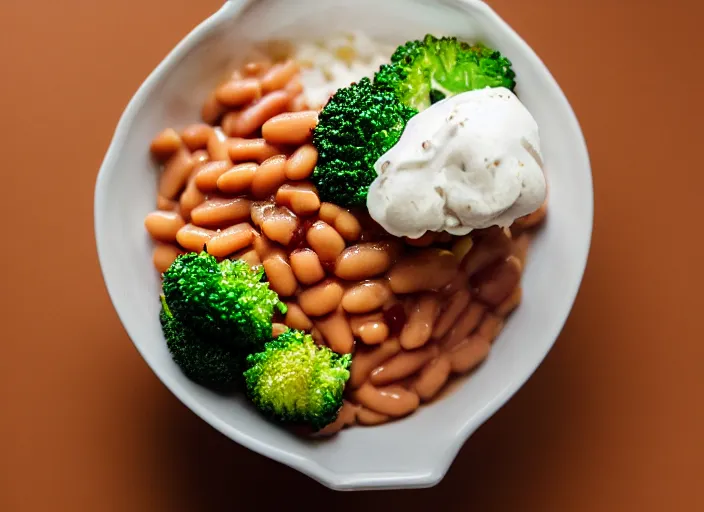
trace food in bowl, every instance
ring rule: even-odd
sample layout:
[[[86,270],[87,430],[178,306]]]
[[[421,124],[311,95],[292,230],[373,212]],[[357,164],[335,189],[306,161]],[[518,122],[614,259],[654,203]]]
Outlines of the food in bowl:
[[[378,425],[404,417],[440,396],[450,380],[469,373],[484,361],[510,313],[521,303],[521,277],[531,236],[545,218],[547,192],[537,124],[515,93],[516,77],[507,58],[480,43],[429,35],[386,52],[359,33],[335,38],[335,44],[278,45],[233,71],[206,99],[200,121],[186,127],[167,128],[154,138],[149,149],[162,166],[156,208],[144,222],[155,243],[153,263],[162,276],[161,325],[172,358],[190,380],[222,393],[244,393],[262,414],[284,426],[309,434],[332,435],[350,425]]]

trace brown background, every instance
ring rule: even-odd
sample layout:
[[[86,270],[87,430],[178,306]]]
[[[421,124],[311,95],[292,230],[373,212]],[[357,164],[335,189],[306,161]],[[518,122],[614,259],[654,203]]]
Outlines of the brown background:
[[[336,494],[284,467],[245,450],[211,429],[171,396],[143,362],[122,329],[104,288],[94,247],[92,207],[94,179],[120,113],[145,76],[188,31],[220,5],[220,0],[63,0],[1,0],[0,5],[0,207],[2,211],[0,310],[0,511],[180,511],[284,508],[298,501],[308,509],[366,509],[449,510],[568,511],[649,510],[704,511],[704,359],[701,209],[704,205],[702,68],[702,3],[684,0],[495,0],[490,2],[536,49],[562,85],[582,124],[591,154],[595,183],[595,233],[585,281],[565,330],[544,364],[515,398],[468,441],[445,480],[435,489],[403,492]]]

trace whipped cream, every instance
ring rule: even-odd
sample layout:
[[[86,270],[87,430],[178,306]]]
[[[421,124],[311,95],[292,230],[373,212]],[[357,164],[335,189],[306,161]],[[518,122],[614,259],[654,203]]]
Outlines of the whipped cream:
[[[371,217],[392,235],[418,238],[428,231],[446,231],[454,235],[465,235],[473,230],[494,226],[507,227],[516,219],[537,210],[546,199],[546,183],[541,152],[538,125],[528,110],[510,90],[502,87],[470,91],[447,98],[414,116],[407,124],[399,141],[375,163],[377,177],[369,188],[367,206]]]

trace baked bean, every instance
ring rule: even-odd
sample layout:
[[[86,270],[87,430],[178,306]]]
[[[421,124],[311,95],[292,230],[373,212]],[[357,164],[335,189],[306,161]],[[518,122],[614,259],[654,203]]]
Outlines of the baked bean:
[[[356,420],[357,410],[358,406],[351,403],[343,399],[343,403],[338,413],[335,420],[313,434],[315,436],[330,436],[335,434],[347,426],[355,425]]]
[[[250,211],[251,201],[243,198],[226,199],[222,198],[214,198],[203,203],[194,208],[191,212],[191,217],[193,224],[204,227],[214,227],[226,224],[238,223],[248,219],[250,216]]]
[[[277,204],[290,207],[292,199],[296,192],[301,191],[308,193],[316,193],[316,188],[311,182],[307,181],[300,181],[302,182],[287,183],[281,186],[277,191],[275,198]]]
[[[509,297],[513,291],[519,284],[521,275],[521,265],[519,260],[514,255],[509,257],[490,266],[475,275],[472,283],[476,288],[476,297],[483,302],[491,306],[496,307]]]
[[[342,286],[337,282],[333,280],[327,280],[316,285],[301,292],[298,297],[298,303],[304,312],[309,316],[317,317],[325,315],[337,309],[342,298],[343,292]]]
[[[469,287],[468,278],[467,274],[460,270],[454,278],[446,285],[439,290],[439,295],[446,297],[452,296],[461,290],[465,290]]]
[[[476,333],[491,342],[492,342],[496,339],[503,328],[504,322],[502,318],[491,313],[487,313],[484,317]]]
[[[181,138],[175,130],[171,128],[167,128],[158,134],[152,141],[150,145],[150,150],[153,156],[159,161],[163,162],[171,157],[181,148],[182,144]]]
[[[373,369],[374,369],[389,359],[402,351],[400,344],[397,339],[393,338],[387,340],[378,346],[367,348],[361,348],[355,353],[350,370],[350,377],[347,384],[352,388],[360,387],[366,381]]]
[[[207,148],[211,161],[220,161],[227,162],[231,167],[232,163],[229,152],[229,146],[226,137],[217,130],[214,130],[212,134],[208,137]]]
[[[267,218],[271,216],[276,214],[276,205],[269,201],[257,201],[252,203],[251,212],[251,216],[252,220],[255,225],[260,227]]]
[[[312,193],[317,195],[317,191],[314,184],[307,180],[305,181],[300,181],[292,183],[287,183],[281,186],[276,192],[276,202],[281,205],[291,207],[291,202],[298,191],[299,192]]]
[[[389,283],[392,290],[396,293],[411,293],[429,290],[437,290],[450,283],[457,274],[458,268],[458,263],[451,251],[435,248],[422,250],[403,259],[394,265],[389,272]]]
[[[221,117],[226,111],[226,107],[219,102],[214,91],[206,98],[201,110],[201,117],[204,122],[212,126],[217,125]]]
[[[288,59],[287,61],[273,65],[264,75],[261,79],[261,84],[263,91],[267,92],[274,91],[284,88],[287,84],[299,71],[299,67],[296,61],[292,59]]]
[[[307,285],[311,285],[320,281],[326,276],[317,254],[312,249],[300,249],[292,252],[290,256],[290,263],[297,280],[303,284]]]
[[[312,215],[319,210],[320,202],[316,189],[310,182],[302,182],[291,184],[284,184],[277,190],[276,197],[276,202],[281,205],[291,208],[297,215],[304,216]]]
[[[184,219],[185,220],[189,220],[191,211],[197,206],[203,203],[206,199],[206,195],[198,189],[195,178],[197,172],[191,175],[183,192],[180,197],[179,202],[180,212]]]
[[[249,248],[240,251],[233,255],[230,259],[234,260],[238,260],[245,261],[252,268],[260,266],[262,263],[255,249]],[[254,235],[254,231],[252,234]]]
[[[389,421],[390,417],[388,416],[363,407],[357,407],[357,420],[360,424],[369,426],[378,425]]]
[[[333,226],[337,218],[343,210],[341,207],[329,202],[325,202],[321,204],[319,215],[319,219]]]
[[[285,112],[277,115],[267,120],[262,126],[262,135],[264,139],[273,144],[288,145],[299,145],[308,141],[312,136],[312,132],[318,121],[318,115],[317,111],[310,110],[301,112]]]
[[[207,147],[208,140],[213,131],[212,127],[206,124],[201,123],[197,123],[188,126],[181,131],[181,138],[188,148],[192,151],[200,150]]]
[[[391,266],[394,253],[394,249],[391,243],[380,242],[364,243],[351,246],[344,250],[337,259],[335,265],[335,274],[342,279],[351,280],[362,280],[371,278],[383,273]]]
[[[453,244],[451,250],[455,256],[458,261],[462,262],[463,260],[472,248],[474,243],[472,238],[470,235],[466,235],[457,239]]]
[[[243,193],[250,188],[256,171],[258,167],[256,163],[251,162],[236,165],[223,173],[217,179],[217,188],[224,193],[233,194],[238,194]]]
[[[438,345],[430,345],[420,349],[409,351],[403,351],[373,370],[370,375],[370,382],[376,386],[389,384],[409,377],[425,366],[429,361],[438,356],[439,350]]]
[[[345,240],[353,242],[358,240],[360,237],[362,228],[356,217],[351,213],[345,210],[344,209],[336,219],[334,226],[335,228]]]
[[[255,78],[245,78],[239,79],[231,80],[219,86],[215,91],[215,96],[219,103],[227,107],[232,108],[239,107],[260,98],[262,94],[262,89],[260,81]]]
[[[250,135],[260,128],[270,118],[285,111],[291,96],[286,91],[274,91],[267,94],[251,105],[241,111],[233,128],[235,136],[245,137]]]
[[[362,326],[372,323],[384,323],[384,316],[382,312],[378,312],[376,313],[367,314],[361,315],[350,315],[349,320],[352,331],[355,336],[359,336]]]
[[[311,335],[313,339],[316,344],[322,346],[326,346],[325,340],[321,332],[315,327],[313,327],[310,331]]]
[[[415,247],[427,247],[433,244],[436,238],[436,234],[430,231],[426,231],[423,235],[415,239],[404,237],[405,244]]]
[[[514,221],[514,224],[521,229],[529,229],[534,227],[542,223],[546,217],[547,213],[547,199],[538,209],[531,213],[519,218]]]
[[[176,233],[176,239],[180,246],[191,252],[199,252],[203,251],[205,246],[215,234],[214,231],[196,226],[192,224],[186,224]]]
[[[423,294],[413,306],[408,315],[408,319],[401,332],[399,338],[402,347],[407,350],[411,350],[425,345],[430,338],[432,333],[434,323],[440,308],[437,298],[431,294]]]
[[[447,306],[440,315],[433,329],[432,338],[437,340],[443,337],[455,323],[460,315],[465,309],[469,303],[470,299],[470,294],[468,290],[464,289],[461,289],[453,294],[449,300]]]
[[[196,171],[194,179],[198,189],[203,192],[215,192],[218,188],[218,180],[223,174],[232,168],[232,166],[229,162],[221,161],[213,161],[201,165]]]
[[[391,291],[384,281],[376,280],[378,281],[365,281],[351,287],[346,290],[342,299],[342,306],[347,312],[355,314],[365,313],[376,310],[384,305],[391,297]]]
[[[157,271],[160,273],[165,273],[179,255],[183,253],[179,248],[171,244],[157,243],[154,248],[153,253],[153,263]]]
[[[284,165],[287,158],[283,155],[276,155],[264,161],[258,168],[254,174],[251,187],[251,191],[254,196],[258,198],[263,198],[269,196],[279,188],[286,180],[284,170]]]
[[[263,260],[263,266],[269,282],[270,288],[281,296],[285,297],[294,295],[298,287],[298,284],[283,251],[279,250],[272,250]]]
[[[237,138],[233,138],[228,141],[228,145],[229,155],[232,160],[236,162],[240,162],[255,161],[261,163],[274,156],[282,154],[281,150],[275,146],[269,144],[262,138],[249,139]]]
[[[185,225],[183,218],[177,212],[161,211],[154,211],[147,215],[144,222],[145,228],[154,239],[159,241],[168,243],[176,241],[176,234],[180,228]]]
[[[459,319],[443,340],[442,344],[444,348],[450,348],[469,335],[480,323],[486,309],[484,305],[476,301],[472,301],[469,305],[461,314]]]
[[[165,197],[158,194],[157,197],[157,209],[163,211],[177,211],[179,207],[179,203],[176,201]]]
[[[344,312],[340,307],[333,312],[316,320],[315,325],[320,331],[325,339],[328,346],[335,352],[342,354],[352,353],[354,346],[354,338]]]
[[[272,337],[275,338],[284,333],[288,331],[289,329],[287,325],[280,323],[273,323],[272,326]]]
[[[393,385],[381,388],[377,388],[368,383],[353,392],[353,396],[356,401],[364,407],[385,415],[396,418],[406,416],[418,408],[420,402],[418,395],[398,385]]]
[[[235,137],[237,134],[237,121],[240,115],[240,111],[230,111],[223,116],[221,123],[221,127],[224,134],[228,137]]]
[[[454,278],[454,279],[438,290],[438,294],[444,297],[449,297],[461,290],[465,290],[469,287],[468,283],[469,279],[465,273],[460,270]]]
[[[316,221],[308,230],[306,234],[306,239],[311,248],[317,253],[320,260],[324,262],[335,261],[338,256],[342,253],[345,248],[345,242],[336,230],[326,223],[322,221]]]
[[[493,230],[487,235],[481,238],[478,242],[474,244],[465,257],[461,264],[462,269],[467,272],[470,277],[497,260],[507,257],[511,253],[512,247],[512,242],[502,230]]]
[[[263,221],[261,225],[262,232],[271,240],[275,241],[285,246],[289,244],[298,228],[298,219],[294,214],[284,207],[278,210],[276,214],[266,217]]]
[[[359,326],[359,336],[364,343],[368,345],[376,345],[385,341],[389,336],[389,329],[385,322],[369,322]]]
[[[475,367],[487,357],[491,346],[488,340],[482,336],[477,334],[462,340],[450,349],[447,354],[451,364],[452,371],[456,373],[464,373]]]
[[[313,324],[309,317],[306,315],[298,304],[292,302],[287,304],[287,311],[284,322],[293,329],[296,329],[304,331],[309,331],[313,328]]]
[[[255,250],[262,261],[271,253],[276,250],[279,250],[267,237],[256,232],[255,233],[254,241],[253,245]]]
[[[522,299],[522,290],[521,286],[516,286],[513,291],[495,310],[495,314],[501,317],[505,317],[509,315],[520,303]]]
[[[204,149],[200,149],[193,152],[192,156],[194,160],[196,167],[200,166],[203,164],[209,162],[210,158],[208,151]]]
[[[217,233],[208,243],[208,253],[216,257],[224,257],[248,246],[252,243],[254,236],[253,230],[250,224],[245,222],[233,225]]]
[[[419,396],[422,401],[429,401],[440,391],[447,381],[450,375],[452,368],[450,360],[447,356],[441,355],[428,363],[421,371],[413,384],[413,389]]]
[[[288,159],[285,168],[286,177],[291,180],[299,180],[308,178],[311,174],[317,162],[318,153],[315,147],[311,144],[305,144],[296,149]]]
[[[351,213],[332,203],[323,203],[320,208],[319,215],[320,219],[333,226],[346,241],[355,241],[359,239],[362,228],[356,217]]]
[[[168,199],[174,199],[181,191],[184,187],[195,165],[194,161],[189,150],[184,146],[179,149],[166,163],[160,179],[159,188],[159,194]]]

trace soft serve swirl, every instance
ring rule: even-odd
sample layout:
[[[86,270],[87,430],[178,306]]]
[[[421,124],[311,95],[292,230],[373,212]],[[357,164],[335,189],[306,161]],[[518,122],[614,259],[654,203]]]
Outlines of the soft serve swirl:
[[[503,227],[508,226],[517,218],[537,210],[545,200],[546,192],[538,126],[531,114],[514,94],[506,88],[487,88],[458,94],[437,103],[413,117],[407,124],[400,140],[375,163],[377,175],[368,192],[367,205],[371,217],[392,235],[418,238],[428,231],[446,231],[455,235],[464,235],[473,230],[497,225]]]

